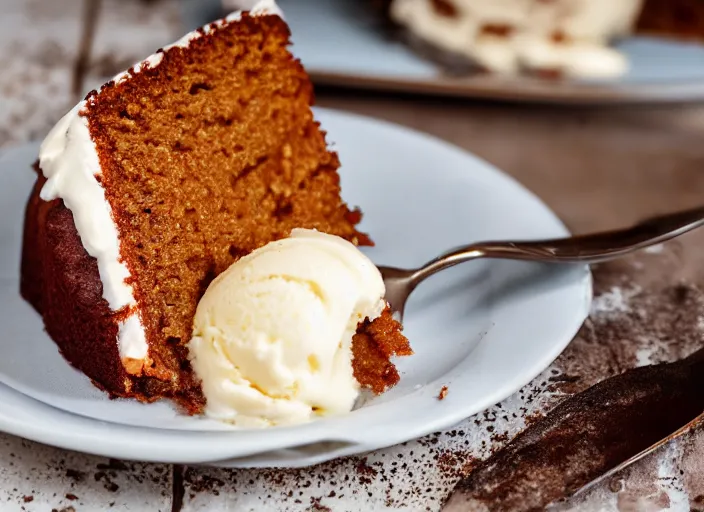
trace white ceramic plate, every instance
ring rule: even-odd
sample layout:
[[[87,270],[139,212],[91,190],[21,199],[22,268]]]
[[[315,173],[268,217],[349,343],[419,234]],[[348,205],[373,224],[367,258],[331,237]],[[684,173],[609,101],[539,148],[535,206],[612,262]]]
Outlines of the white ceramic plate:
[[[300,426],[265,430],[236,430],[226,424],[178,415],[168,403],[147,405],[125,400],[110,401],[64,361],[42,327],[41,319],[18,295],[18,273],[24,205],[34,179],[30,166],[37,155],[37,144],[6,151],[0,158],[0,335],[2,346],[0,361],[0,430],[53,445],[119,458],[172,462],[226,465],[303,465],[399,443],[449,426],[509,396],[547,367],[571,340],[587,314],[591,297],[591,279],[587,267],[549,267],[511,262],[476,262],[442,272],[419,288],[408,306],[405,327],[416,354],[399,361],[402,382],[385,395],[368,399],[361,408],[347,415],[321,420]],[[565,227],[541,201],[510,178],[475,157],[441,141],[388,123],[321,109],[317,113],[343,160],[342,182],[345,199],[366,212],[362,228],[372,234],[378,246],[368,251],[375,262],[400,266],[417,265],[451,247],[482,239],[516,238],[521,239],[567,235]],[[445,384],[450,390],[444,401],[435,398]]]
[[[407,47],[386,37],[367,0],[278,0],[292,29],[295,53],[302,61],[316,83],[352,87],[517,101],[534,101],[554,103],[587,104],[704,101],[704,45],[655,38],[637,37],[628,38],[617,45],[630,59],[631,71],[617,80],[594,82],[565,81],[559,83],[526,77],[506,78],[489,75],[476,75],[464,78],[449,78],[433,63],[419,57]],[[196,28],[222,15],[220,0],[182,0],[184,19],[189,28]]]

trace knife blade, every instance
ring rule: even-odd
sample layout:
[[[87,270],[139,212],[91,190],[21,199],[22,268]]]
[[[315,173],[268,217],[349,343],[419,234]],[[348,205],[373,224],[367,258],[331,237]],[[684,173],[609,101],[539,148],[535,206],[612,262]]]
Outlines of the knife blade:
[[[635,463],[674,438],[683,434],[703,420],[704,402],[704,348],[680,361],[636,368],[605,380],[563,401],[542,419],[528,428],[500,451],[490,457],[458,484],[443,510],[449,512],[479,510],[499,510],[522,511],[543,509],[551,504],[559,507],[559,501],[590,488],[627,466]]]

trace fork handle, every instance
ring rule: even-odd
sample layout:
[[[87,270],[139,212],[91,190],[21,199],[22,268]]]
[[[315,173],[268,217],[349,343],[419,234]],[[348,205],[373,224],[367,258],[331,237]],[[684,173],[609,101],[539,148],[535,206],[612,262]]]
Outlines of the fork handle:
[[[704,206],[692,209],[649,218],[628,228],[564,238],[530,241],[516,241],[478,242],[452,250],[429,262],[414,272],[412,278],[415,286],[430,276],[446,268],[468,261],[481,258],[490,258],[531,261],[550,263],[595,263],[615,259],[646,247],[661,243],[704,225]]]

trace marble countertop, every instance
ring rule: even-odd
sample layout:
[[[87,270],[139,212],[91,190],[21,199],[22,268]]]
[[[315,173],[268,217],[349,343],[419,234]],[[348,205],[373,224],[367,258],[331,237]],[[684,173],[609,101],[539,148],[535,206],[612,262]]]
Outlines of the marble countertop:
[[[451,429],[384,450],[300,470],[229,470],[116,461],[61,450],[0,434],[0,510],[56,511],[105,510],[217,511],[224,510],[358,511],[375,510],[404,511],[440,510],[458,481],[561,401],[599,381],[634,367],[680,359],[704,346],[704,233],[696,232],[627,259],[595,268],[595,299],[589,320],[565,352],[540,376],[509,399]],[[576,233],[631,223],[643,216],[698,205],[704,193],[704,106],[621,109],[570,109],[485,104],[437,98],[364,94],[325,89],[318,92],[319,104],[386,119],[431,133],[469,150],[500,167],[541,196]],[[0,0],[0,149],[42,137],[83,92],[182,33],[176,0],[103,0],[84,82],[76,86],[74,76],[81,43],[83,2],[79,0]],[[597,510],[704,510],[704,428],[695,428],[601,485],[561,505],[562,509]],[[463,502],[467,510],[482,510],[482,501],[467,495]]]

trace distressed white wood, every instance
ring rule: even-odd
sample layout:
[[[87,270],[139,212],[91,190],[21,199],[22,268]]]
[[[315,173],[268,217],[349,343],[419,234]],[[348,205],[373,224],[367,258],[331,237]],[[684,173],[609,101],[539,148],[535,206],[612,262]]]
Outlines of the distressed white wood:
[[[172,481],[171,467],[167,465],[121,462],[57,449],[0,433],[0,511],[43,511],[69,509],[92,511],[108,510],[141,512],[146,510],[164,512],[170,510]]]
[[[72,75],[81,36],[83,0],[0,0],[0,107],[0,147],[43,137],[51,127],[79,98],[72,93]],[[97,24],[91,60],[83,93],[98,86],[115,74],[177,38],[181,31],[178,6],[176,0],[164,0],[146,4],[136,0],[104,0]]]

